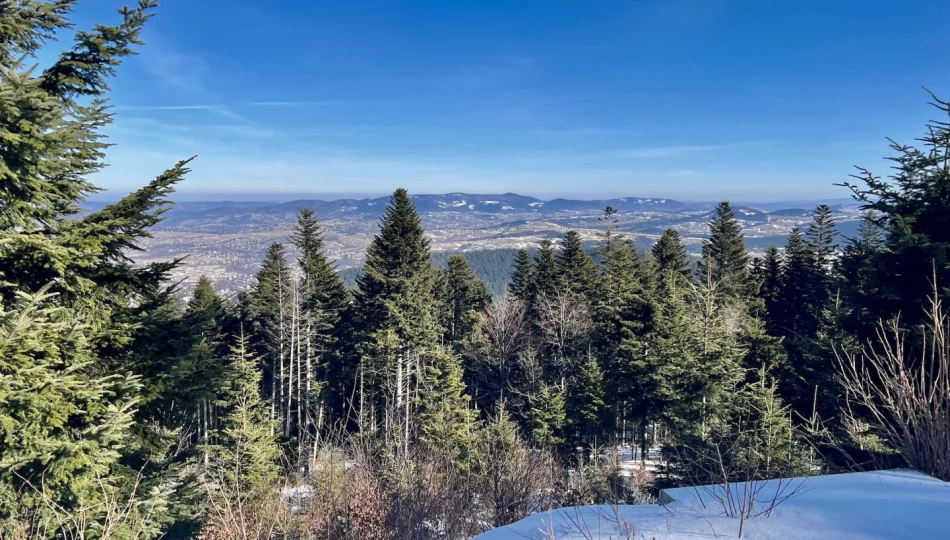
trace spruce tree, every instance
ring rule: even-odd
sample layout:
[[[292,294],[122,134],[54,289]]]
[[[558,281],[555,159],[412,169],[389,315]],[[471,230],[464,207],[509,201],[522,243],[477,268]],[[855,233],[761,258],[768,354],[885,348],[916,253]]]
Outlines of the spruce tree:
[[[363,384],[359,401],[367,407],[357,413],[369,423],[374,416],[381,423],[389,406],[399,410],[401,404],[408,403],[411,380],[404,380],[415,356],[427,354],[437,346],[441,332],[438,319],[440,308],[437,296],[438,274],[431,264],[429,244],[417,213],[405,189],[398,189],[394,193],[380,223],[380,229],[367,250],[367,257],[354,294],[355,325],[358,333],[359,377]],[[390,380],[403,381],[394,388],[390,388]]]
[[[817,206],[813,219],[806,232],[806,243],[813,259],[812,264],[813,275],[810,284],[811,291],[810,296],[817,310],[814,316],[818,317],[821,310],[825,308],[830,298],[832,291],[832,272],[835,261],[835,239],[837,235],[836,226],[830,207],[824,204]]]
[[[567,289],[588,301],[592,298],[595,292],[597,273],[595,265],[583,248],[581,237],[577,232],[572,230],[566,233],[560,248],[557,252],[556,259],[561,281]]]
[[[608,406],[605,402],[606,396],[606,390],[603,373],[595,357],[590,353],[572,382],[565,406],[566,432],[572,439],[572,443],[592,445],[605,443],[611,429]]]
[[[298,253],[297,262],[301,272],[301,311],[302,359],[304,386],[304,426],[307,437],[313,438],[325,419],[327,406],[338,415],[342,412],[344,397],[348,391],[349,374],[345,372],[340,352],[340,342],[347,326],[343,318],[349,298],[347,290],[326,253],[324,232],[313,211],[306,207],[301,209],[291,240]]]
[[[861,328],[861,340],[874,338],[874,323],[879,319],[889,320],[899,313],[906,328],[912,328],[923,322],[926,315],[920,306],[925,305],[933,287],[932,282],[935,277],[943,300],[950,298],[950,218],[950,196],[947,189],[950,177],[950,103],[931,94],[931,102],[940,118],[928,123],[922,136],[911,145],[892,142],[893,156],[888,158],[893,164],[893,173],[887,178],[882,178],[861,167],[854,176],[859,183],[846,185],[865,210],[874,212],[872,222],[884,233],[881,249],[871,251],[862,271],[865,277],[860,288],[848,293],[856,295],[852,307],[855,314],[864,311],[868,320]]]
[[[516,256],[514,268],[509,282],[507,291],[510,296],[528,305],[533,297],[534,277],[534,263],[529,254],[527,249],[519,249]]]
[[[290,324],[292,304],[292,289],[293,285],[284,247],[279,243],[272,243],[268,248],[256,278],[250,297],[249,316],[251,324],[251,343],[255,356],[260,357],[263,366],[262,391],[271,404],[271,418],[276,419],[283,416],[285,409],[284,405],[289,398],[284,382],[288,379],[290,344]]]
[[[750,257],[746,251],[744,237],[739,223],[728,201],[724,201],[717,206],[715,215],[710,224],[710,239],[703,241],[702,256],[697,268],[697,278],[702,283],[717,283],[721,294],[726,300],[735,299],[745,299],[751,294]]]
[[[0,342],[0,379],[10,382],[0,389],[0,420],[6,438],[0,446],[0,536],[15,536],[18,526],[32,526],[32,537],[93,536],[106,518],[104,500],[128,501],[136,484],[136,507],[116,535],[131,534],[133,523],[145,538],[160,535],[156,523],[177,520],[177,511],[158,500],[168,494],[166,456],[171,442],[164,435],[180,426],[143,424],[131,429],[145,406],[157,399],[162,385],[142,387],[139,376],[168,366],[169,357],[144,357],[140,353],[148,338],[141,333],[159,312],[167,312],[173,296],[166,282],[179,261],[134,266],[131,259],[168,206],[168,195],[187,172],[187,161],[181,161],[144,186],[105,208],[80,216],[84,198],[98,190],[90,177],[103,168],[106,146],[102,129],[112,121],[107,104],[109,81],[124,58],[134,54],[156,2],[145,0],[133,8],[122,8],[117,24],[99,24],[72,34],[73,45],[59,54],[50,47],[55,37],[68,37],[74,22],[69,20],[72,2],[6,2],[2,8],[3,36],[0,46],[4,75],[0,81],[0,161],[4,168],[0,186],[0,320],[4,328]],[[135,470],[148,458],[137,483]]]
[[[456,348],[460,348],[463,344],[472,340],[478,319],[478,314],[487,306],[490,299],[485,285],[475,274],[467,260],[463,255],[455,254],[448,258],[448,268],[443,272],[442,303],[444,307],[444,312],[442,325],[444,329],[446,342]]]
[[[258,360],[251,355],[247,339],[241,334],[237,338],[229,359],[228,380],[217,405],[227,411],[216,439],[217,444],[208,448],[210,459],[205,467],[206,487],[211,509],[209,520],[210,530],[244,530],[255,536],[269,536],[266,524],[276,520],[271,504],[279,495],[279,481],[281,449],[274,435],[276,424],[270,417],[269,405],[260,397],[261,374],[257,366]]]
[[[816,295],[815,281],[820,274],[814,253],[797,228],[790,235],[786,247],[778,302],[779,306],[777,330],[783,338],[788,355],[788,370],[777,372],[784,398],[802,417],[808,417],[811,409],[816,379],[808,374],[813,370],[807,364],[818,328],[820,314],[823,307]],[[832,369],[831,362],[827,362],[827,368]]]
[[[418,396],[415,400],[415,410],[414,421],[418,422],[420,433],[420,440],[424,446],[451,460],[461,469],[467,468],[477,444],[477,413],[470,405],[470,399],[466,392],[462,368],[457,357],[447,350],[436,350],[427,361]]]
[[[769,332],[778,336],[777,318],[781,310],[780,298],[782,275],[782,262],[780,253],[775,245],[770,245],[761,259],[759,274],[756,278],[758,283],[758,296],[762,301],[765,311]]]
[[[543,239],[539,246],[538,252],[535,258],[534,285],[532,288],[534,296],[541,295],[551,295],[559,286],[560,269],[558,263],[556,251],[552,242],[547,239]]]
[[[565,398],[563,390],[557,387],[542,384],[538,390],[529,396],[528,408],[523,415],[527,434],[531,441],[542,448],[556,450],[565,442],[563,431],[565,426]]]
[[[615,241],[611,246],[610,250],[602,253],[603,268],[593,309],[594,334],[592,340],[597,358],[604,373],[607,399],[611,417],[622,423],[625,419],[629,419],[640,390],[634,377],[637,372],[632,361],[637,358],[635,351],[641,351],[652,324],[652,290],[642,261],[631,244],[624,241]]]
[[[676,229],[667,228],[652,248],[652,256],[660,276],[665,276],[669,274],[679,275],[689,280],[691,273],[688,256],[686,250],[681,241],[680,235]]]

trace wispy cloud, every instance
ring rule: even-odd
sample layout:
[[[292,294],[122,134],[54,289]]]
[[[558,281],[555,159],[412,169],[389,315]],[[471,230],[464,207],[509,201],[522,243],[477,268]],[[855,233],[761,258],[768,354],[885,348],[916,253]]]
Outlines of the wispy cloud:
[[[333,104],[337,102],[321,101],[261,101],[257,102],[252,102],[243,104],[247,106],[260,107],[302,107],[321,106]]]
[[[673,157],[690,154],[705,153],[737,148],[753,145],[763,144],[766,141],[752,141],[750,142],[742,142],[722,144],[699,145],[666,146],[622,149],[613,152],[616,156],[631,158],[656,158]]]
[[[707,152],[728,148],[730,145],[693,145],[691,146],[671,146],[640,148],[624,149],[617,152],[621,156],[633,158],[652,158],[673,157],[688,154]]]

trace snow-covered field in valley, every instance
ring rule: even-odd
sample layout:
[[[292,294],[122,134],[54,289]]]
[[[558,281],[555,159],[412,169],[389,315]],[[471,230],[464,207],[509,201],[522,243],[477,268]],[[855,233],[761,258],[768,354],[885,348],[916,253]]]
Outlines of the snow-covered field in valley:
[[[950,538],[950,484],[914,471],[896,470],[820,476],[786,481],[771,481],[764,483],[756,498],[756,512],[765,510],[776,493],[796,494],[775,507],[770,515],[750,518],[743,525],[742,538],[752,540],[875,540]],[[673,500],[666,505],[598,506],[568,508],[529,517],[514,524],[478,535],[475,540],[693,540],[707,538],[738,538],[740,519],[726,516],[722,505],[709,490],[702,488],[678,488],[664,492]],[[740,501],[743,484],[733,484]],[[721,485],[714,493],[723,494]]]

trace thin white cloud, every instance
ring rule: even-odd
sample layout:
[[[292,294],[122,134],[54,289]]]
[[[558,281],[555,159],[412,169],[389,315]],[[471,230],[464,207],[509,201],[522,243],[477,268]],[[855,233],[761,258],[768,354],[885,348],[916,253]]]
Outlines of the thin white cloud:
[[[694,145],[692,146],[671,146],[640,148],[626,149],[618,151],[618,155],[633,158],[655,158],[670,157],[688,154],[707,152],[728,148],[728,145]]]
[[[142,111],[149,110],[154,110],[158,111],[165,110],[210,110],[223,108],[223,105],[146,105],[140,106],[118,105],[113,108],[117,110],[138,110]]]
[[[665,146],[621,149],[610,153],[620,157],[649,159],[650,158],[657,158],[672,157],[690,154],[705,153],[736,148],[754,145],[762,144],[766,141],[751,141],[747,142],[743,142],[720,144],[700,145]]]

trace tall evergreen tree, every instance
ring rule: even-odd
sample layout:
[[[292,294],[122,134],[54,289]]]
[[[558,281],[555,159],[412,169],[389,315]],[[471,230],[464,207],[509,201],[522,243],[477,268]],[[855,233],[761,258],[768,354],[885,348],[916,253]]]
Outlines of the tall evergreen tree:
[[[777,372],[783,396],[793,409],[804,417],[810,416],[815,388],[814,368],[808,365],[808,358],[815,358],[812,353],[819,324],[819,318],[824,307],[817,295],[816,282],[821,274],[814,252],[796,227],[790,234],[786,248],[778,304],[777,330],[783,338],[788,355],[787,370]],[[831,371],[833,365],[827,360],[825,367]]]
[[[546,295],[552,295],[559,285],[560,269],[558,263],[556,251],[552,242],[548,238],[541,241],[535,260],[534,285],[532,289],[535,295],[541,294]]]
[[[467,341],[471,341],[477,323],[478,315],[488,304],[490,298],[483,282],[476,276],[464,255],[454,254],[448,258],[448,267],[443,273],[442,303],[444,307],[444,312],[442,325],[444,329],[446,342],[457,348]]]
[[[703,241],[702,256],[697,269],[698,280],[702,283],[717,283],[722,297],[726,299],[745,298],[751,293],[750,258],[746,251],[744,237],[739,223],[728,201],[724,201],[717,206],[716,213],[710,224],[710,239]]]
[[[301,322],[302,348],[304,420],[305,432],[308,438],[316,437],[316,431],[324,424],[327,407],[341,415],[350,377],[345,371],[340,351],[339,343],[347,326],[343,320],[348,301],[348,293],[326,252],[323,230],[312,210],[306,207],[301,209],[293,235],[291,239],[298,252],[297,261],[301,271]]]
[[[874,338],[873,321],[891,318],[900,312],[902,324],[910,328],[922,323],[926,314],[920,309],[932,291],[932,280],[936,279],[943,300],[950,298],[950,213],[946,210],[950,204],[950,124],[950,103],[931,94],[932,104],[942,119],[929,122],[923,135],[911,146],[893,142],[891,146],[895,156],[887,158],[894,163],[892,176],[883,179],[860,167],[855,176],[859,184],[845,184],[866,210],[873,211],[872,221],[885,232],[882,249],[872,251],[862,270],[866,277],[862,286],[851,293],[855,295],[854,313],[863,310],[872,323],[864,326],[861,339]]]
[[[565,425],[565,397],[563,389],[556,387],[542,384],[538,390],[529,396],[529,405],[524,417],[526,431],[530,440],[539,446],[546,449],[558,449],[565,441],[563,432]]]
[[[565,410],[566,431],[573,443],[593,445],[605,443],[611,429],[609,414],[609,408],[605,401],[606,397],[606,389],[602,372],[594,355],[589,354],[571,385],[571,389],[566,399]]]
[[[103,168],[106,144],[102,130],[111,120],[107,105],[108,83],[125,57],[133,55],[156,2],[145,0],[133,8],[123,8],[117,25],[99,24],[73,34],[73,45],[59,54],[49,48],[54,38],[71,32],[71,2],[8,2],[3,5],[0,56],[4,74],[0,81],[0,158],[3,170],[0,191],[0,376],[0,420],[4,439],[0,446],[0,537],[15,537],[26,530],[31,537],[90,537],[105,523],[107,500],[127,501],[138,484],[137,504],[128,523],[119,523],[115,535],[131,534],[132,520],[145,538],[161,534],[155,523],[175,520],[177,509],[158,500],[170,494],[163,478],[171,442],[163,435],[179,426],[132,425],[142,412],[140,406],[156,400],[162,386],[143,387],[138,375],[153,372],[171,359],[163,357],[144,358],[140,353],[146,339],[142,332],[159,312],[169,313],[173,295],[166,283],[178,261],[135,266],[131,259],[167,207],[167,196],[187,172],[187,161],[180,162],[143,187],[100,210],[79,216],[84,199],[98,190],[90,177]],[[150,457],[137,483],[135,471]]]
[[[289,397],[284,385],[288,377],[290,349],[290,330],[293,284],[284,247],[279,243],[272,243],[268,248],[256,278],[250,297],[250,321],[252,325],[253,346],[255,354],[260,357],[263,365],[263,392],[271,404],[271,419],[277,419],[284,416],[285,406]]]
[[[780,299],[782,280],[782,262],[780,253],[775,245],[770,245],[761,259],[760,274],[756,277],[758,284],[758,297],[762,300],[765,310],[769,332],[775,335],[779,335],[776,323],[781,308]]]
[[[671,273],[675,275],[680,275],[687,279],[689,279],[691,273],[688,255],[677,230],[668,227],[652,248],[652,254],[658,271],[661,276],[665,276]]]
[[[393,405],[398,412],[401,404],[408,403],[410,380],[406,380],[413,358],[428,353],[438,345],[439,335],[437,290],[438,274],[431,264],[429,242],[421,225],[421,220],[405,189],[398,189],[394,193],[380,223],[380,229],[367,250],[367,258],[354,295],[355,324],[359,334],[360,380],[365,383],[358,399],[369,408],[357,407],[364,420],[377,425],[383,422],[387,410]]]
[[[214,531],[244,531],[256,537],[270,536],[267,524],[276,521],[271,503],[278,495],[281,449],[274,435],[276,424],[270,417],[269,406],[260,396],[261,374],[257,366],[257,359],[252,356],[243,334],[238,336],[230,357],[227,383],[217,405],[227,411],[217,437],[218,443],[208,448],[211,457],[205,467],[206,489],[210,503],[209,530]]]
[[[519,249],[516,257],[514,269],[509,282],[507,291],[510,296],[528,305],[533,297],[534,278],[534,263],[529,254],[527,249]]]
[[[589,301],[594,296],[597,277],[597,271],[593,262],[583,248],[581,237],[577,232],[572,230],[566,233],[560,248],[556,255],[556,259],[561,281],[568,290]]]
[[[419,425],[421,442],[427,447],[454,461],[457,467],[464,469],[468,466],[477,443],[477,411],[471,408],[463,379],[463,370],[457,357],[447,350],[436,350],[426,366],[416,403],[416,419]]]

